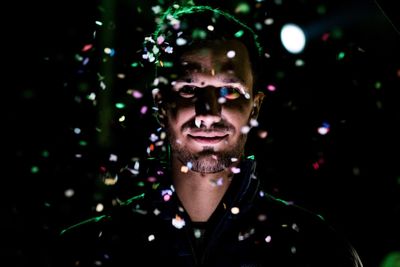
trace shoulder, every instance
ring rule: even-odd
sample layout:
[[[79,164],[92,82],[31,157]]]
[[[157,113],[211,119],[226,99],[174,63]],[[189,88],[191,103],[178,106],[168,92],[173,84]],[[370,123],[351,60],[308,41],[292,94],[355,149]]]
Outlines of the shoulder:
[[[103,231],[112,226],[123,217],[128,218],[130,217],[126,215],[134,216],[134,214],[142,214],[141,210],[141,206],[144,205],[144,198],[146,194],[142,193],[124,201],[120,203],[110,211],[108,213],[97,216],[94,216],[76,223],[68,226],[60,230],[59,234],[61,238],[67,238],[72,237],[76,235],[80,235],[85,234],[91,235],[95,234],[99,231]]]
[[[289,221],[297,221],[300,223],[313,225],[318,224],[322,226],[329,227],[328,223],[326,221],[323,216],[315,212],[300,205],[298,205],[293,202],[282,199],[270,194],[260,191],[258,198],[256,202],[257,209],[261,212],[265,212],[271,220],[278,222]]]
[[[128,237],[133,243],[141,244],[144,235],[139,224],[145,224],[146,220],[144,219],[146,214],[142,212],[141,207],[144,200],[144,195],[142,194],[125,201],[108,213],[83,220],[62,229],[55,238],[53,250],[53,256],[54,266],[63,267],[80,265],[81,266],[92,266],[97,262],[105,263],[109,261],[109,257],[112,253],[127,244]],[[138,220],[139,216],[142,219]]]
[[[280,244],[290,247],[290,250],[303,256],[322,266],[356,266],[361,267],[362,265],[358,254],[345,235],[337,230],[321,215],[299,205],[280,199],[266,193],[259,198],[259,212],[265,212],[265,226],[270,229],[276,236],[275,240],[278,240]],[[274,239],[273,233],[270,239]]]

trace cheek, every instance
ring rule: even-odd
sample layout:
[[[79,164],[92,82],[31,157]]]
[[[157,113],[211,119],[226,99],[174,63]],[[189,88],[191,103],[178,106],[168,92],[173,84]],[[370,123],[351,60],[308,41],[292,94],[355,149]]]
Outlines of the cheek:
[[[233,122],[236,122],[238,124],[247,124],[247,123],[249,119],[252,108],[251,104],[248,103],[240,105],[236,104],[228,104],[224,105],[222,111],[227,118]]]
[[[167,109],[167,115],[169,122],[175,124],[180,125],[186,122],[192,118],[195,114],[194,107],[188,106],[178,106],[180,107],[174,106],[172,106]]]

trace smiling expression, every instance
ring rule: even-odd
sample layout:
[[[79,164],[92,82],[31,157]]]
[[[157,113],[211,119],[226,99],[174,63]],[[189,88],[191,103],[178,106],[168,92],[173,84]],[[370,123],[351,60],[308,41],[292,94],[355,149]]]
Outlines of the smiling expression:
[[[234,40],[226,40],[222,41],[210,41],[201,47],[193,48],[183,53],[180,59],[180,74],[172,84],[172,90],[162,96],[164,100],[165,122],[171,146],[173,159],[177,159],[184,165],[190,162],[194,171],[207,173],[221,171],[225,168],[230,166],[235,159],[239,159],[243,153],[247,135],[244,129],[249,126],[250,119],[256,118],[263,97],[261,93],[253,94],[253,78],[251,66],[247,49],[241,42]]]

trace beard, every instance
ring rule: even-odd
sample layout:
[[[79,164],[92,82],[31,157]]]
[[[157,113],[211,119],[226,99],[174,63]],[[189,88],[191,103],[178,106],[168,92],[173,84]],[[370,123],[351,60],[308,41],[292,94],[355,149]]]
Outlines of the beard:
[[[178,158],[185,167],[190,162],[192,171],[203,173],[214,173],[219,172],[231,166],[233,162],[232,159],[239,159],[243,154],[247,136],[246,134],[240,134],[239,139],[235,144],[227,150],[221,151],[215,151],[214,147],[208,146],[204,146],[202,151],[194,153],[189,151],[186,147],[179,144],[177,139],[174,133],[169,129],[167,129],[172,154]]]

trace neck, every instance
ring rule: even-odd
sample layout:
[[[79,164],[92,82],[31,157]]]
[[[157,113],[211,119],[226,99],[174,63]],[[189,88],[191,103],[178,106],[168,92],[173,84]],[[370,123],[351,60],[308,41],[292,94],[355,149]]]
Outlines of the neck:
[[[186,172],[181,169],[183,165],[180,160],[173,156],[172,161],[172,178],[176,192],[183,206],[193,222],[206,222],[215,210],[229,187],[233,174],[230,170],[230,168],[227,168],[222,171],[214,173],[202,173],[189,170]]]

